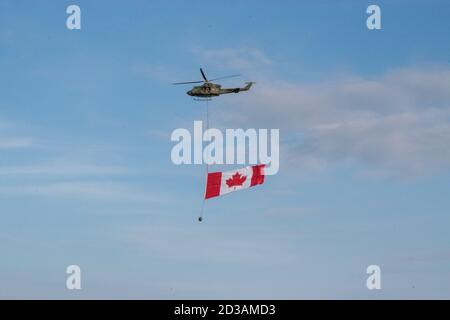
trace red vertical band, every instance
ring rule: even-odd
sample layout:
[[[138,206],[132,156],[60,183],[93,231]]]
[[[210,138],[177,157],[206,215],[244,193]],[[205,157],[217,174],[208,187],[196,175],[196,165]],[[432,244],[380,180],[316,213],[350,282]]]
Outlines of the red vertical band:
[[[253,172],[250,186],[252,187],[253,186],[264,183],[264,177],[265,177],[264,173],[264,169],[265,165],[263,164],[261,165],[257,165],[252,167]]]
[[[210,199],[208,198],[216,197],[220,195],[220,191],[222,175],[222,172],[215,172],[213,173],[208,173],[207,180],[207,182],[205,194],[205,199]]]

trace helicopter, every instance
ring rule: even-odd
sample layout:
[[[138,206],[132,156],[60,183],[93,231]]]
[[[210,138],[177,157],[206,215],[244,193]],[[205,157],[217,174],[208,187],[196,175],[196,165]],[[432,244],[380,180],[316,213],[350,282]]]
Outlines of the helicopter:
[[[237,77],[240,75],[232,75],[208,80],[202,68],[199,69],[204,80],[197,81],[183,82],[173,83],[173,85],[182,85],[187,84],[204,83],[200,86],[194,86],[191,90],[187,91],[187,95],[195,97],[202,98],[211,99],[212,97],[216,97],[223,94],[237,93],[250,90],[254,82],[246,82],[246,86],[241,88],[222,88],[221,85],[210,82],[213,81],[235,77]]]

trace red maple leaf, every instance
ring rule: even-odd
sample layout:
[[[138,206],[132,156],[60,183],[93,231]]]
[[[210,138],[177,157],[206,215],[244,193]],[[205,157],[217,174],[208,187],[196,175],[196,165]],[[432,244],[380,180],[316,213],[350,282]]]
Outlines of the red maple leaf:
[[[237,172],[230,178],[226,180],[226,183],[229,188],[233,187],[234,186],[242,186],[245,181],[247,177],[246,176],[242,176],[239,172]]]

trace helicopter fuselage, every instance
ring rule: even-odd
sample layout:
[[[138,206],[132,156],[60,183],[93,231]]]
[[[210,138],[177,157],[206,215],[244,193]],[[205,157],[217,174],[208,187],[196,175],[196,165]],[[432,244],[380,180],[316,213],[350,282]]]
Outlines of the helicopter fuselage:
[[[205,98],[215,97],[221,95],[221,94],[238,93],[242,91],[248,91],[252,85],[252,82],[248,82],[245,87],[241,88],[222,88],[221,85],[215,84],[210,82],[206,82],[200,86],[195,86],[189,91],[186,93],[190,96]]]
[[[221,93],[221,85],[210,83],[204,83],[203,85],[199,86],[194,86],[191,90],[187,92],[188,95],[198,97],[210,97],[219,96]]]

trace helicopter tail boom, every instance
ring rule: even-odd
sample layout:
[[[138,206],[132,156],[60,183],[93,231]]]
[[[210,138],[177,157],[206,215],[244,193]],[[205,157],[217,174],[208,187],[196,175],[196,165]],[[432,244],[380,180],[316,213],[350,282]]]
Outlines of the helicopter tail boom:
[[[241,88],[229,88],[221,89],[220,94],[238,93],[244,91],[249,91],[252,86],[255,83],[253,82],[247,82],[245,87]]]

